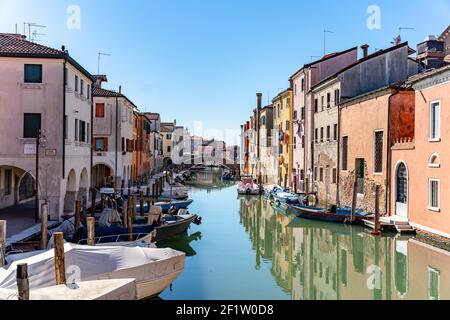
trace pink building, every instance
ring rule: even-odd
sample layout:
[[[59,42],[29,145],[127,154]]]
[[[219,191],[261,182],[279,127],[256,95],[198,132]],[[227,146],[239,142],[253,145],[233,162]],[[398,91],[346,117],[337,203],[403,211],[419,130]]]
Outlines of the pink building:
[[[91,151],[92,123],[92,93],[93,77],[67,53],[64,47],[60,50],[27,41],[24,36],[13,34],[0,34],[0,124],[0,207],[7,207],[27,202],[35,195],[36,159],[36,151],[39,150],[39,181],[38,192],[39,202],[48,201],[51,218],[57,220],[64,214],[74,211],[74,201],[88,195],[88,190],[91,184],[92,155]],[[46,138],[37,149],[36,143],[39,129]]]
[[[401,219],[409,220],[410,224],[420,230],[450,238],[450,202],[446,200],[450,190],[450,182],[448,178],[450,174],[450,152],[449,148],[450,134],[450,66],[425,72],[409,79],[405,86],[415,92],[415,120],[413,124],[416,133],[408,139],[397,140],[392,148],[391,171],[391,214]]]
[[[293,157],[292,161],[293,175],[291,181],[297,181],[297,189],[305,191],[305,178],[309,176],[312,182],[312,148],[314,132],[314,111],[312,95],[310,92],[311,88],[318,83],[357,61],[357,47],[348,50],[327,55],[317,61],[305,65],[291,76],[290,80],[293,93]]]

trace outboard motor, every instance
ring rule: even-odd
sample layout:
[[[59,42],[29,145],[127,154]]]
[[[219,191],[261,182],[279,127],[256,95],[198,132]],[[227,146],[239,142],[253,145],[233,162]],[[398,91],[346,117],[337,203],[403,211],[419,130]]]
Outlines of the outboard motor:
[[[202,218],[200,217],[196,217],[196,218],[193,222],[194,224],[198,226],[201,225],[202,221]]]

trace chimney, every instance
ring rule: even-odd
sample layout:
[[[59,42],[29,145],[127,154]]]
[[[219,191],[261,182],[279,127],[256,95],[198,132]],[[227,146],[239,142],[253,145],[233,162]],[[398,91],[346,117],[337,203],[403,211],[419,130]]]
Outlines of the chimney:
[[[119,94],[123,93],[122,92],[122,87],[120,84],[119,89]]]
[[[103,82],[107,82],[108,81],[106,75],[94,75],[95,81],[94,86],[98,88],[102,88],[102,84]]]
[[[363,56],[364,58],[368,56],[368,52],[369,46],[368,44],[365,44],[361,46],[361,48],[363,51]]]
[[[256,94],[257,98],[257,108],[259,111],[262,107],[262,93],[258,93]]]

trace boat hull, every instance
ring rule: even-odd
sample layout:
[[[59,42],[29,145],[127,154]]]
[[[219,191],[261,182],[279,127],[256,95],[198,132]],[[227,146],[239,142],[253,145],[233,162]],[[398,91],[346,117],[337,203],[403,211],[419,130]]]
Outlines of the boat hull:
[[[155,228],[156,235],[155,236],[155,241],[158,242],[172,238],[181,234],[186,231],[190,226],[198,217],[197,215],[192,215],[187,218],[179,220],[180,221],[165,224],[159,227]]]
[[[320,208],[308,207],[302,207],[290,205],[288,203],[288,207],[295,212],[298,217],[305,219],[315,220],[327,222],[342,223],[346,223],[351,221],[351,215],[343,214],[338,214],[326,212],[326,210]],[[364,217],[356,215],[355,219],[355,223],[359,224],[363,224]]]

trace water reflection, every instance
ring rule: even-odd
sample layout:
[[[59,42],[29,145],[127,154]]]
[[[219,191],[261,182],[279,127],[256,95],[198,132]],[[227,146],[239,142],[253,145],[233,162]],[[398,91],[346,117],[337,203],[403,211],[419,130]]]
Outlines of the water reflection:
[[[199,241],[203,238],[201,232],[196,232],[192,234],[185,233],[174,238],[163,241],[157,244],[158,248],[171,248],[185,253],[187,257],[194,257],[197,253],[190,244],[193,242]]]
[[[209,168],[203,171],[195,172],[191,172],[191,177],[187,183],[191,187],[191,191],[196,192],[194,191],[205,190],[209,192],[215,190],[213,191],[218,191],[226,189],[235,184],[235,182],[229,181],[223,181],[221,178],[225,171],[222,169],[211,169]]]
[[[240,202],[240,221],[250,237],[256,256],[255,269],[261,268],[261,260],[272,264],[271,273],[277,284],[295,300],[319,300],[362,299],[366,300],[429,299],[450,299],[450,253],[427,245],[408,237],[400,237],[393,234],[380,237],[372,236],[362,228],[304,220],[278,210],[273,209],[268,201],[255,198],[241,197]]]

